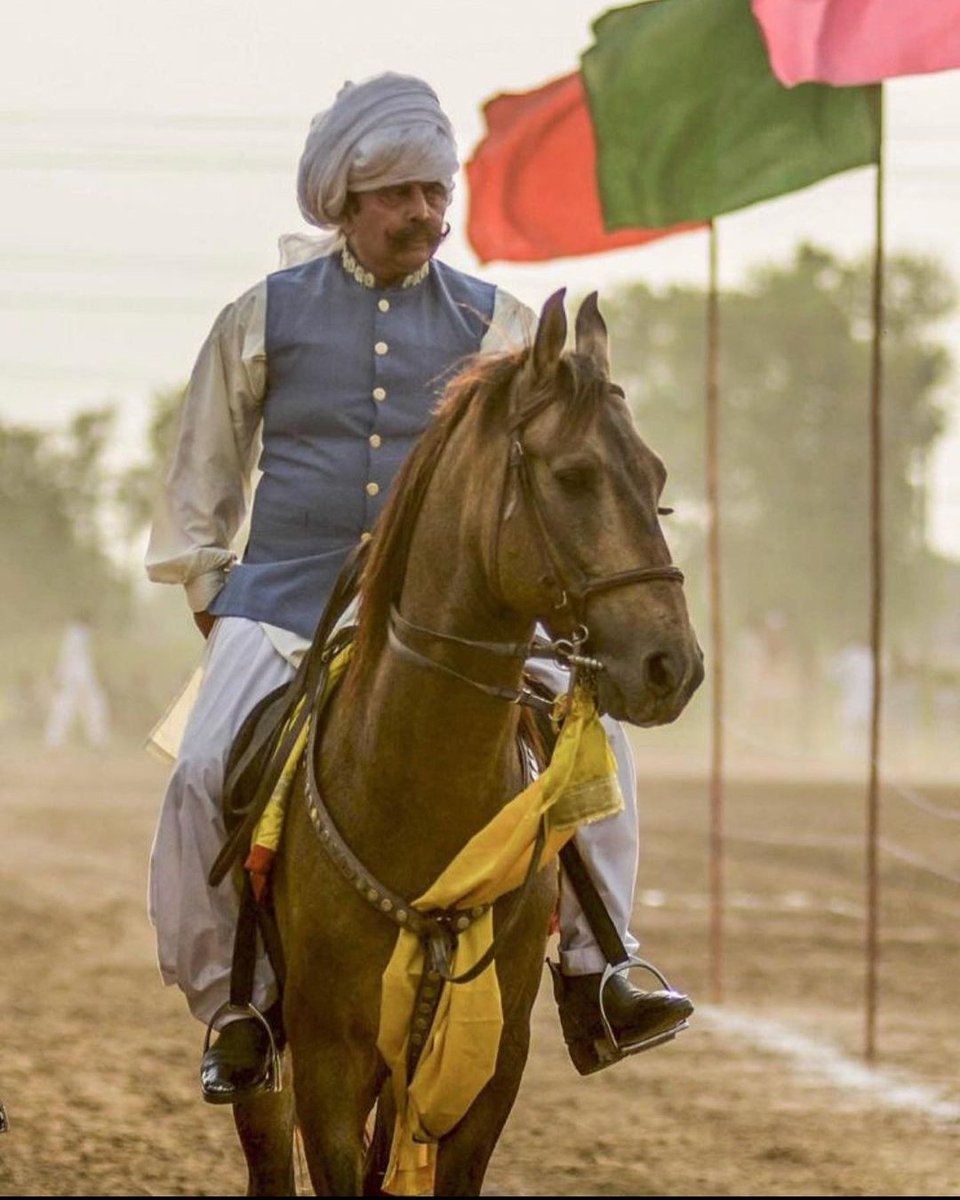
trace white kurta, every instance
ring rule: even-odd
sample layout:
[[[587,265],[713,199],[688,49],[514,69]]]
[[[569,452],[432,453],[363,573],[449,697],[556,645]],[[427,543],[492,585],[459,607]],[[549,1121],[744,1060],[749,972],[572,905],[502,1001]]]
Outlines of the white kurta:
[[[235,892],[229,881],[211,890],[206,877],[223,840],[221,797],[226,757],[243,718],[263,695],[289,678],[307,643],[289,631],[233,616],[217,621],[197,678],[155,734],[154,745],[178,756],[162,807],[151,854],[150,917],[156,928],[161,978],[182,988],[193,1014],[206,1024],[227,999],[237,909]],[[240,540],[255,485],[262,405],[267,385],[265,343],[266,285],[263,281],[222,311],[202,348],[185,398],[177,444],[154,520],[146,560],[147,572],[154,581],[183,584],[191,610],[204,612],[222,586]],[[616,722],[607,720],[626,804],[625,812],[579,831],[576,841],[629,952],[638,945],[628,932],[636,874],[638,840],[634,765],[625,733]],[[600,971],[606,963],[569,886],[560,890],[561,955],[565,971],[575,974]],[[490,328],[481,345],[481,352],[494,352],[529,341],[536,323],[532,311],[498,289]],[[267,962],[260,960],[254,1003],[271,1002],[276,990]]]

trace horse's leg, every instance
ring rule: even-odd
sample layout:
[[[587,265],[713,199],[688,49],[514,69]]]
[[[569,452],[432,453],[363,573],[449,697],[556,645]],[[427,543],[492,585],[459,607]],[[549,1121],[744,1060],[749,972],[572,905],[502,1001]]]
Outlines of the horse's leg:
[[[512,1029],[504,1028],[496,1074],[487,1084],[459,1124],[440,1142],[434,1194],[438,1196],[479,1196],[489,1160],[516,1099],[529,1048],[529,1025],[521,1025]]]
[[[266,1093],[234,1105],[234,1121],[247,1164],[249,1196],[291,1196],[296,1194],[293,1153],[294,1114],[293,1093],[288,1081],[281,1093]]]
[[[544,871],[521,920],[511,931],[497,959],[497,970],[503,1010],[503,1024],[495,1072],[458,1125],[440,1141],[434,1194],[440,1196],[480,1195],[488,1163],[516,1099],[529,1051],[531,1014],[543,977],[544,934],[556,895],[555,876]],[[505,905],[495,912],[495,929],[502,919]]]
[[[381,1090],[377,1105],[376,1115],[372,1136],[365,1155],[364,1170],[363,1195],[370,1197],[385,1196],[382,1187],[388,1164],[396,1118],[396,1107],[393,1096],[392,1082],[388,1079]]]
[[[299,1046],[294,1041],[291,1029],[291,1041],[294,1048],[295,1074],[294,1087],[297,1113],[309,1174],[316,1195],[358,1196],[363,1194],[365,1131],[367,1119],[375,1101],[382,1078],[382,1069],[378,1070],[379,1057],[364,1046],[339,1044],[329,1039]]]

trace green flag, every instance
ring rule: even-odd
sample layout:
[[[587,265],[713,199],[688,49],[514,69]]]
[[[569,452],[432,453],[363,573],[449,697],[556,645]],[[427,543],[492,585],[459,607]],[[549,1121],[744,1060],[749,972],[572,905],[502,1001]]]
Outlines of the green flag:
[[[880,142],[878,86],[838,88],[811,83],[787,89],[774,76],[748,0],[651,0],[603,14],[594,25],[595,44],[582,57],[582,68],[597,142],[599,187],[606,227],[661,226],[709,218],[803,187],[835,173],[879,161]]]

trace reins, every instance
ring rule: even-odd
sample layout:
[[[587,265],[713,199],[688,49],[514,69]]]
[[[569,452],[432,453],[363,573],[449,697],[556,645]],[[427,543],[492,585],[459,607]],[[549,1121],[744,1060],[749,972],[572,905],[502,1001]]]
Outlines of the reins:
[[[496,657],[524,661],[534,658],[550,659],[563,667],[597,671],[603,667],[598,660],[578,654],[586,632],[575,631],[572,637],[551,640],[535,637],[525,643],[495,642],[467,639],[459,636],[428,629],[405,620],[394,605],[391,609],[387,643],[398,656],[419,666],[452,677],[493,697],[548,713],[553,710],[553,703],[524,684],[514,687],[486,684],[416,650],[400,638],[414,634],[433,640],[484,652]]]

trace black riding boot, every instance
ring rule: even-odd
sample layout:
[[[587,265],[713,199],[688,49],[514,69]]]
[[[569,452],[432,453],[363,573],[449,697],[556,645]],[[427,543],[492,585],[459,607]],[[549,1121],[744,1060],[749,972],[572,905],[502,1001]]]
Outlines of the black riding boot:
[[[687,1019],[693,1012],[693,1005],[685,994],[667,989],[646,992],[634,987],[623,973],[612,974],[604,986],[603,1009],[616,1043],[612,1044],[601,1014],[600,995],[601,974],[563,976],[557,964],[551,963],[555,998],[558,1005],[562,1029],[571,1059],[580,1074],[589,1074],[613,1063],[626,1055],[650,1048],[669,1040],[685,1027]]]
[[[203,1055],[200,1070],[200,1080],[203,1099],[211,1104],[232,1104],[271,1089],[274,1084],[274,1047],[267,1029],[259,1018],[243,1017],[232,1021],[220,1031],[217,1040]],[[278,1048],[282,1043],[283,1034],[279,1002],[266,1011],[264,1015],[271,1025]]]

